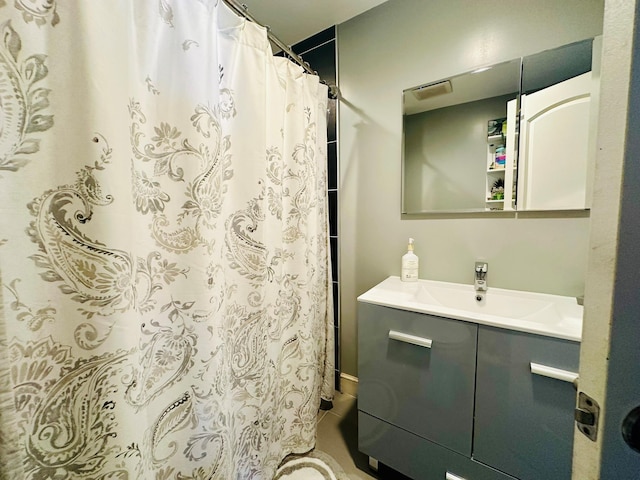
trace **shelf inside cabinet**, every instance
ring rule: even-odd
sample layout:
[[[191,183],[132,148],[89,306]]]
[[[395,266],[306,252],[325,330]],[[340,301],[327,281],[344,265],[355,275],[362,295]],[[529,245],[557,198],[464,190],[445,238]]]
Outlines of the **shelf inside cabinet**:
[[[514,143],[515,139],[513,126],[516,125],[516,99],[506,102],[506,117],[488,120],[485,177],[485,209],[490,210],[513,210],[515,168],[516,162],[514,156]],[[493,199],[498,195],[504,195],[503,199]]]
[[[499,134],[497,135],[491,135],[487,137],[487,143],[491,144],[495,144],[504,145],[505,143],[505,138],[503,135]]]

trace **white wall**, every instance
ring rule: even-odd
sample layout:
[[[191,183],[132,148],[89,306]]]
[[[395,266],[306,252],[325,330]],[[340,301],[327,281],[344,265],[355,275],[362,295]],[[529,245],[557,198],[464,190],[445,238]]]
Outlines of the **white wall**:
[[[406,88],[471,70],[478,66],[495,63],[602,34],[603,0],[391,0],[386,3],[338,26],[339,85],[344,98],[340,104],[340,203],[341,360],[343,372],[357,376],[356,321],[356,297],[388,276],[400,274],[400,257],[405,253],[408,236],[416,238],[416,252],[420,257],[420,278],[472,283],[474,261],[480,258],[489,262],[488,286],[536,291],[574,296],[584,294],[589,228],[589,217],[528,215],[517,219],[483,215],[404,220],[401,216],[401,92]]]

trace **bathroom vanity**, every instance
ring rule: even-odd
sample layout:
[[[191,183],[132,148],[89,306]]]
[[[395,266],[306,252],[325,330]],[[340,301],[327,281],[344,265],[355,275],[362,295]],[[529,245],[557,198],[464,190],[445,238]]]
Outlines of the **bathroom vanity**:
[[[574,298],[490,288],[481,302],[476,301],[473,286],[421,280],[413,283],[402,283],[398,277],[391,277],[358,298],[358,329],[359,385],[358,397],[359,449],[372,458],[414,479],[478,480],[511,479],[530,480],[571,478],[573,420],[576,392],[572,383],[577,378],[582,317],[582,309]]]

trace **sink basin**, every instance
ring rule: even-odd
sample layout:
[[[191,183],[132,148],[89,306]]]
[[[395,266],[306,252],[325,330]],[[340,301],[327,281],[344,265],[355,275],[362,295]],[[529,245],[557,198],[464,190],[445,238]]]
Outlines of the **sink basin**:
[[[488,287],[481,301],[476,301],[476,293],[472,285],[426,280],[420,280],[416,282],[402,282],[399,277],[391,276],[359,297],[358,301],[411,311],[468,321],[480,324],[577,341],[581,340],[583,308],[574,297],[569,297]]]
[[[521,318],[529,316],[547,309],[552,309],[554,305],[553,299],[531,298],[531,293],[496,289],[491,289],[491,293],[484,296],[483,301],[477,301],[475,291],[471,285],[453,284],[431,282],[427,285],[420,285],[414,296],[415,302],[437,305],[452,309],[463,310],[481,314],[512,318]]]

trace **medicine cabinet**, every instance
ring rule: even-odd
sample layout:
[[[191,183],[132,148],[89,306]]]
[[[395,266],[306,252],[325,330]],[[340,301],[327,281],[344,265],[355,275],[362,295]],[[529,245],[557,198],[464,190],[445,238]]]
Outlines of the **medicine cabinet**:
[[[589,208],[595,155],[594,137],[597,126],[598,74],[600,38],[590,39],[406,89],[403,96],[402,214],[461,212],[582,210]]]

